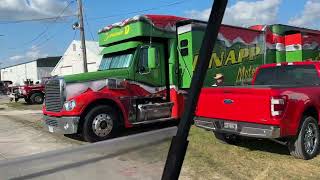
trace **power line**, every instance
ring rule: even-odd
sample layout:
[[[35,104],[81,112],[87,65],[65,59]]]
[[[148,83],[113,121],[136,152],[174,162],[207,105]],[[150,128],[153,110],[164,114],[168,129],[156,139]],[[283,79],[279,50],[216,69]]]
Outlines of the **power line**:
[[[136,11],[133,11],[125,13],[121,13],[107,16],[99,17],[89,17],[88,20],[95,20],[106,19],[120,16],[134,14],[145,12],[153,10],[155,10],[170,6],[172,6],[180,4],[185,3],[185,0],[179,0],[181,1],[177,1],[170,3],[160,6],[154,7],[149,8]]]
[[[36,48],[41,48],[56,36],[59,34],[59,31],[58,31],[56,32],[55,33],[50,35],[51,36],[47,36],[44,40],[40,42],[33,46]],[[71,22],[72,21],[68,22],[71,23]]]
[[[13,24],[15,24],[27,22],[45,21],[53,20],[57,18],[57,16],[53,17],[43,18],[27,19],[20,20],[10,21],[4,21],[0,20],[0,25]],[[58,17],[60,18],[66,18],[75,17],[78,15],[65,15],[63,16]]]
[[[42,41],[34,46],[32,47],[38,48],[42,47],[52,39],[58,34],[58,32],[54,34],[53,34],[49,37],[48,37],[43,41]],[[49,29],[49,26],[52,24],[48,24],[45,29],[44,31],[43,31],[38,35],[30,41],[27,42],[23,44],[23,45],[31,43],[36,40],[38,39],[46,33]],[[74,4],[74,0],[70,1],[67,5],[62,11],[59,16],[55,17],[54,23],[56,23],[56,22],[63,14],[69,7],[73,2]],[[8,48],[11,49],[22,49],[20,48]],[[7,58],[1,58],[4,59],[11,57],[9,56],[5,57]],[[68,23],[70,23],[69,21]]]
[[[86,13],[84,13],[85,19],[85,21],[88,27],[89,32],[93,41],[95,41],[95,39],[91,30],[91,28],[89,24],[88,19],[86,15]]]
[[[180,4],[185,3],[185,0],[179,0],[181,1],[177,1],[160,6],[154,7],[149,8],[136,11],[133,11],[125,13],[121,13],[108,16],[100,17],[94,17],[88,18],[86,17],[87,24],[89,27],[88,20],[96,20],[105,19],[127,15],[145,12],[148,11],[160,9],[165,7],[172,6]],[[71,0],[63,11],[59,16],[55,17],[47,18],[36,19],[22,20],[18,20],[21,21],[37,21],[48,20],[53,19],[55,24],[56,22],[57,24],[57,20],[61,18],[68,17],[74,17],[78,15],[74,15],[62,16],[65,11],[75,0]],[[55,37],[58,33],[55,33],[40,43],[39,43],[34,47],[40,47],[47,43],[47,42]],[[31,43],[45,34],[45,32],[49,29],[49,25],[45,28],[44,33],[42,32],[35,38],[31,41],[28,43]],[[94,38],[92,32],[90,32],[92,37]],[[76,34],[76,32],[74,35],[75,38]],[[2,24],[1,22],[0,20],[0,24]],[[19,23],[18,21],[16,22],[18,23]],[[14,23],[16,23],[15,22],[11,22]],[[19,48],[14,48],[17,49]],[[1,58],[4,59],[6,58]]]
[[[74,1],[75,0],[71,0],[73,1],[68,2],[67,6],[62,10],[60,14],[56,17],[55,18],[53,21],[53,23],[47,24],[47,25],[42,32],[37,35],[36,37],[26,42],[22,43],[22,46],[28,44],[30,44],[38,39],[46,33],[49,29],[50,25],[52,25],[58,21],[58,19],[62,18],[61,17],[70,6]],[[7,48],[10,49],[19,49],[16,47],[14,48]]]
[[[44,39],[44,40],[34,45],[33,48],[38,49],[40,49],[44,47],[48,44],[48,42],[58,35],[60,31],[55,32],[54,34],[52,34]],[[1,58],[0,59],[2,61],[3,61],[11,57],[13,55],[11,55]],[[74,40],[77,32],[77,31],[75,31],[75,33],[73,34],[73,38]],[[25,49],[26,51],[26,47],[23,51],[17,51],[20,52],[24,52]]]
[[[61,12],[58,16],[52,17],[42,18],[26,19],[11,21],[4,21],[0,19],[0,25],[3,24],[13,24],[26,22],[41,21],[45,21],[54,20],[56,23],[57,19],[64,18],[74,17],[78,15],[75,14],[71,15],[63,15],[63,14],[66,10],[74,1],[75,0],[66,0],[67,4],[68,3],[66,7],[63,9],[62,14]]]
[[[96,17],[89,17],[88,20],[95,20],[106,19],[120,16],[124,15],[128,15],[138,13],[145,12],[153,10],[155,10],[170,6],[184,3],[186,1],[182,0],[180,1],[178,1],[163,5],[164,6],[159,6],[146,9],[136,11],[132,11],[127,13],[122,13],[108,16]],[[58,17],[46,17],[48,18],[43,18],[27,19],[11,21],[4,21],[0,19],[0,25],[13,24],[28,22],[31,22],[44,21],[54,20]],[[78,15],[74,14],[72,15],[57,16],[60,18],[58,19],[65,18],[75,17]],[[69,1],[72,2],[74,1]],[[55,23],[57,23],[56,21]]]

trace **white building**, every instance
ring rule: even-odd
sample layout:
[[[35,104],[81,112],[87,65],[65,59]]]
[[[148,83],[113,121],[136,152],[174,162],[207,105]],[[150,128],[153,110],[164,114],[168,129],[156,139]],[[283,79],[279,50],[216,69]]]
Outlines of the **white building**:
[[[60,76],[74,74],[83,73],[83,61],[82,56],[81,41],[79,41],[73,40],[62,57],[59,62],[54,69],[51,74]],[[92,41],[86,41],[87,64],[88,70],[89,72],[96,71],[97,71],[98,68],[100,64],[102,57],[100,54],[102,48],[99,47],[98,42]]]
[[[51,72],[54,68],[58,62],[61,57],[62,56],[57,56],[59,57],[53,57],[41,58],[34,60],[17,64],[7,66],[2,68],[1,71],[1,80],[8,80],[12,81],[14,85],[22,85],[26,79],[29,79],[34,82],[39,81],[44,77],[49,77],[51,76]]]

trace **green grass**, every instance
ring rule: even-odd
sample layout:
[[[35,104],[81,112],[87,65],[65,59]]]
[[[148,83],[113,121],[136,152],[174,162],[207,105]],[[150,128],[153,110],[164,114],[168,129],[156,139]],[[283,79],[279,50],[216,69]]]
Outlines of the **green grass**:
[[[180,176],[180,179],[185,180],[235,179],[254,179],[258,180],[267,179],[313,179],[320,179],[320,156],[308,161],[296,159],[289,154],[287,147],[268,140],[248,139],[244,139],[238,146],[222,144],[217,141],[212,132],[198,128],[192,127],[190,132],[188,149]],[[160,144],[143,148],[120,157],[120,160],[126,161],[131,160],[138,162],[137,166],[144,164],[158,164],[159,169],[157,173],[161,174],[166,158],[169,146],[170,146],[170,140]]]
[[[264,179],[320,179],[320,155],[313,159],[307,161],[293,158],[289,153],[286,147],[268,140],[246,139],[237,146],[221,144],[215,138],[212,132],[203,130],[192,126],[189,138],[189,145],[183,168],[181,175],[181,179]]]

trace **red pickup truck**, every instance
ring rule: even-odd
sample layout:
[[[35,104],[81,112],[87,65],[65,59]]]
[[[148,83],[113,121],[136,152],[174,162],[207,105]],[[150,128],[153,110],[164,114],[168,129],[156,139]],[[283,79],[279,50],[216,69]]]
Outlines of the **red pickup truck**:
[[[196,126],[213,131],[217,139],[224,143],[233,144],[240,140],[239,136],[244,136],[258,138],[266,138],[285,143],[289,147],[290,154],[298,158],[307,159],[311,159],[317,155],[319,148],[319,123],[320,101],[320,62],[297,62],[293,63],[283,63],[263,65],[256,70],[251,86],[229,86],[210,88],[203,88],[199,100],[194,121]]]

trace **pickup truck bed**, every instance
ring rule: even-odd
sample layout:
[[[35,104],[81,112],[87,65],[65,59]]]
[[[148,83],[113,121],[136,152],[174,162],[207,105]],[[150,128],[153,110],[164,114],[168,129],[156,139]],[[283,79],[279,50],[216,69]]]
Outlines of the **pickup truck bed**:
[[[319,127],[320,92],[319,79],[319,62],[302,62],[291,64],[280,64],[264,65],[257,70],[252,84],[259,82],[257,85],[241,86],[229,86],[209,88],[203,88],[200,95],[194,121],[196,126],[213,131],[217,138],[226,142],[236,136],[243,136],[261,138],[269,138],[274,139],[279,138],[285,141],[292,146],[290,151],[297,152],[297,147],[306,146],[305,141],[309,140],[309,146],[313,146],[315,149],[319,149],[318,145],[320,140]],[[296,155],[296,157],[307,159],[314,156],[314,150],[312,156],[300,149],[299,151],[300,155]],[[307,121],[306,129],[301,129]],[[300,141],[295,145],[300,136]],[[266,83],[272,85],[263,85]]]

